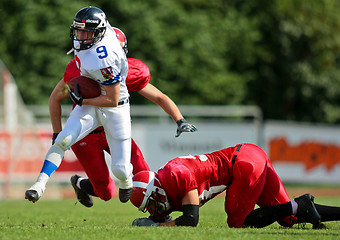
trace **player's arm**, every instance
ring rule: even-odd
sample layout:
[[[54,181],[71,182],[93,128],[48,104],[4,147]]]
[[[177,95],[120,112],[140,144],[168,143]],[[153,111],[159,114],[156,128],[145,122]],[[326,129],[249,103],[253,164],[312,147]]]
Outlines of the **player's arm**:
[[[62,126],[61,117],[62,111],[61,106],[61,102],[65,100],[69,97],[66,85],[63,79],[61,79],[55,87],[50,96],[49,101],[49,110],[53,133],[58,133],[62,131]]]
[[[137,92],[140,94],[153,102],[161,107],[166,113],[170,115],[172,119],[176,122],[181,119],[183,119],[183,117],[180,111],[177,106],[168,96],[152,85],[152,84],[148,83],[144,88]]]
[[[183,197],[182,202],[183,215],[179,217],[172,221],[168,222],[160,223],[160,226],[189,226],[196,227],[198,223],[199,219],[199,200],[198,193],[197,189],[192,189],[194,190],[191,190]]]
[[[140,94],[153,102],[161,107],[166,113],[172,117],[172,118],[177,124],[178,125],[176,137],[177,137],[183,132],[193,132],[197,131],[196,127],[194,125],[190,124],[185,120],[177,106],[168,96],[152,85],[152,84],[148,83],[144,88],[137,92]]]
[[[120,94],[120,84],[119,82],[112,85],[104,85],[103,84],[106,95],[102,95],[94,98],[87,99],[83,99],[82,104],[83,105],[90,105],[100,107],[117,107],[118,105],[119,98]]]

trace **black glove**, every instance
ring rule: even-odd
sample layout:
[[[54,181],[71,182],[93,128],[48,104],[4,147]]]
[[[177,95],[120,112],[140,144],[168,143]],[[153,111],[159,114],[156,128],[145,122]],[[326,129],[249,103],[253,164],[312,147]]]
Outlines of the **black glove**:
[[[171,216],[169,215],[168,215],[161,217],[157,217],[150,215],[149,218],[150,219],[155,222],[161,223],[165,222],[169,222],[173,220]]]
[[[178,126],[177,128],[177,132],[175,137],[179,137],[182,132],[193,132],[197,131],[197,129],[194,125],[190,124],[183,118],[184,119],[181,119],[176,122]]]
[[[136,219],[132,222],[132,226],[142,226],[157,227],[161,224],[157,222],[155,222],[149,218],[138,218]]]
[[[70,97],[73,102],[80,106],[82,106],[83,98],[84,97],[80,94],[79,89],[79,85],[77,82],[75,85],[75,88],[73,92],[71,89],[68,90],[69,94]]]
[[[52,142],[52,146],[54,144],[57,137],[59,133],[53,133]]]

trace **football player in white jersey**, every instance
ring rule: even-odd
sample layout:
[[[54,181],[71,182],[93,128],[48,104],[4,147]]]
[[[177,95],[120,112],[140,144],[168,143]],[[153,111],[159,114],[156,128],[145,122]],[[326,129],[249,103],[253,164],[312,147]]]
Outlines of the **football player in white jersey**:
[[[76,87],[74,91],[69,90],[70,97],[77,105],[71,113],[63,129],[58,135],[54,143],[48,151],[40,174],[36,182],[25,192],[25,198],[33,202],[38,201],[45,189],[46,184],[52,173],[60,166],[65,151],[69,149],[72,145],[83,138],[99,126],[103,126],[105,131],[108,143],[110,148],[112,161],[111,168],[112,172],[119,181],[119,198],[121,202],[127,202],[131,196],[132,190],[132,166],[130,162],[131,148],[131,129],[130,106],[128,100],[129,96],[125,81],[128,70],[128,65],[126,56],[114,31],[108,22],[105,14],[101,9],[90,6],[82,9],[78,11],[71,26],[71,33],[70,35],[75,53],[75,57],[81,71],[81,75],[92,78],[101,84],[102,94],[98,97],[87,99],[83,98]]]

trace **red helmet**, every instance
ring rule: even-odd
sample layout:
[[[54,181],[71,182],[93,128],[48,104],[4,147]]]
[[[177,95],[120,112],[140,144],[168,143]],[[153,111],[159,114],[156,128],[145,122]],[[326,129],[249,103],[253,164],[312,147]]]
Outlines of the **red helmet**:
[[[163,216],[167,214],[166,212],[170,209],[170,205],[167,199],[166,193],[161,187],[160,183],[156,176],[156,173],[151,171],[139,171],[133,178],[133,187],[132,194],[130,200],[140,211],[144,212],[148,211],[152,215],[158,217]]]
[[[126,55],[128,52],[127,39],[123,31],[118,28],[114,27],[112,27],[115,32],[118,39],[123,45],[122,47]]]

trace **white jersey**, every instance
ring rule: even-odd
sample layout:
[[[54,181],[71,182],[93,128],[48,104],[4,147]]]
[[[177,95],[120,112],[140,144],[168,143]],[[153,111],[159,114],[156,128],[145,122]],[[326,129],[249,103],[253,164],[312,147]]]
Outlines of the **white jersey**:
[[[102,40],[94,45],[90,48],[85,50],[75,51],[75,57],[80,69],[82,75],[93,79],[97,81],[103,85],[112,85],[120,82],[120,94],[119,101],[122,101],[128,98],[129,96],[125,81],[127,76],[128,70],[128,63],[124,52],[117,37],[115,32],[108,23],[105,34]]]

